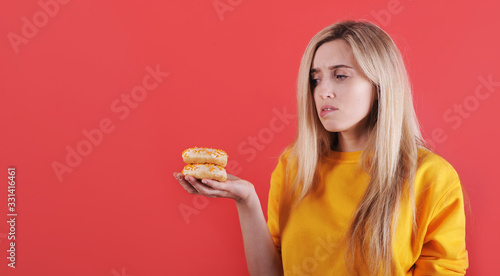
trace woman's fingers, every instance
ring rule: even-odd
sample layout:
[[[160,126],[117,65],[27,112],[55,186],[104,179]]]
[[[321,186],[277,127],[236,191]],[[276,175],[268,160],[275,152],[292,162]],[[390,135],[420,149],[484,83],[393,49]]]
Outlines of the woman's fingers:
[[[207,179],[203,179],[203,183],[191,176],[186,177],[191,185],[197,189],[199,193],[208,197],[215,197],[234,198],[233,194],[225,190],[224,185],[226,184],[216,181]]]
[[[214,194],[225,197],[231,198],[237,201],[244,200],[253,192],[255,192],[254,186],[250,182],[237,178],[237,180],[229,180],[225,182],[221,182],[213,180],[207,179],[203,179],[202,182],[211,187],[213,191],[217,191]]]
[[[240,178],[236,176],[229,174],[227,174],[227,180],[240,180]]]
[[[242,198],[246,198],[250,192],[252,192],[253,185],[252,184],[237,177],[232,175],[228,175],[228,180],[224,182],[220,182],[215,180],[207,179],[199,180],[189,175],[184,176],[183,174],[179,173],[174,173],[174,177],[178,180],[185,190],[192,194],[197,194],[202,195],[213,198],[216,197],[221,197],[234,199],[239,200]]]
[[[187,181],[186,180],[183,174],[179,173],[175,173],[173,174],[176,179],[186,191],[187,191],[191,194],[199,194],[199,193],[195,187],[194,187]]]
[[[203,179],[201,182],[206,185],[216,190],[228,191],[227,190],[227,184],[223,182],[216,181],[208,179]]]

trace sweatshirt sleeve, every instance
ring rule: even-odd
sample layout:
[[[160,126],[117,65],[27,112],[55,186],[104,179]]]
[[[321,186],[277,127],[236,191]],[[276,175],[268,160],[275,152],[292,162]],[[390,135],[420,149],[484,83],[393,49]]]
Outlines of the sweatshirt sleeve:
[[[284,171],[282,159],[280,158],[276,167],[273,172],[271,176],[270,187],[268,201],[268,211],[267,209],[268,219],[267,224],[276,247],[281,254],[281,242],[279,224],[279,206],[281,194],[281,184],[283,180]]]
[[[463,194],[459,180],[443,195],[436,205],[434,210],[431,215],[429,224],[428,224],[421,253],[415,264],[414,275],[464,275],[468,266],[468,253],[466,249],[465,238],[465,216]]]

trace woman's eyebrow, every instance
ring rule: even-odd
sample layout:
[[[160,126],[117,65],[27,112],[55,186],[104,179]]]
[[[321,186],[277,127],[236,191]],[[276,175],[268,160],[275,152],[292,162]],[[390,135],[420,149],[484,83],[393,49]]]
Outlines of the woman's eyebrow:
[[[337,65],[327,67],[329,68],[327,69],[332,70],[340,68],[346,68],[355,69],[352,67],[347,65],[341,64]],[[310,70],[310,74],[312,75],[319,71],[321,71],[321,70],[317,68],[313,68]]]

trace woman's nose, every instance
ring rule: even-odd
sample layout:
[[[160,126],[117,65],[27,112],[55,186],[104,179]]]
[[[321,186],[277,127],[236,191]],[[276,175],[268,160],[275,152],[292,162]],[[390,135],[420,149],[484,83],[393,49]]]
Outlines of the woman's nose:
[[[335,96],[333,88],[329,83],[321,83],[323,84],[316,88],[319,89],[319,94],[320,98],[324,99],[329,98],[334,98]]]

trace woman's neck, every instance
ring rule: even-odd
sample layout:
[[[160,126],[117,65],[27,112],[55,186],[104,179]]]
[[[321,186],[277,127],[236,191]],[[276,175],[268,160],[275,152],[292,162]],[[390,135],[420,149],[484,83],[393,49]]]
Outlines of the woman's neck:
[[[363,120],[356,126],[350,129],[345,131],[337,132],[337,143],[333,149],[333,150],[343,152],[351,152],[364,150],[363,149],[365,145],[368,140],[368,136],[369,132],[366,126],[366,122]]]
[[[335,148],[334,149],[335,151],[346,152],[352,152],[359,151],[363,150],[367,140],[367,137],[363,136],[359,137],[350,137],[345,135],[341,132],[339,132],[338,135],[338,142]]]

